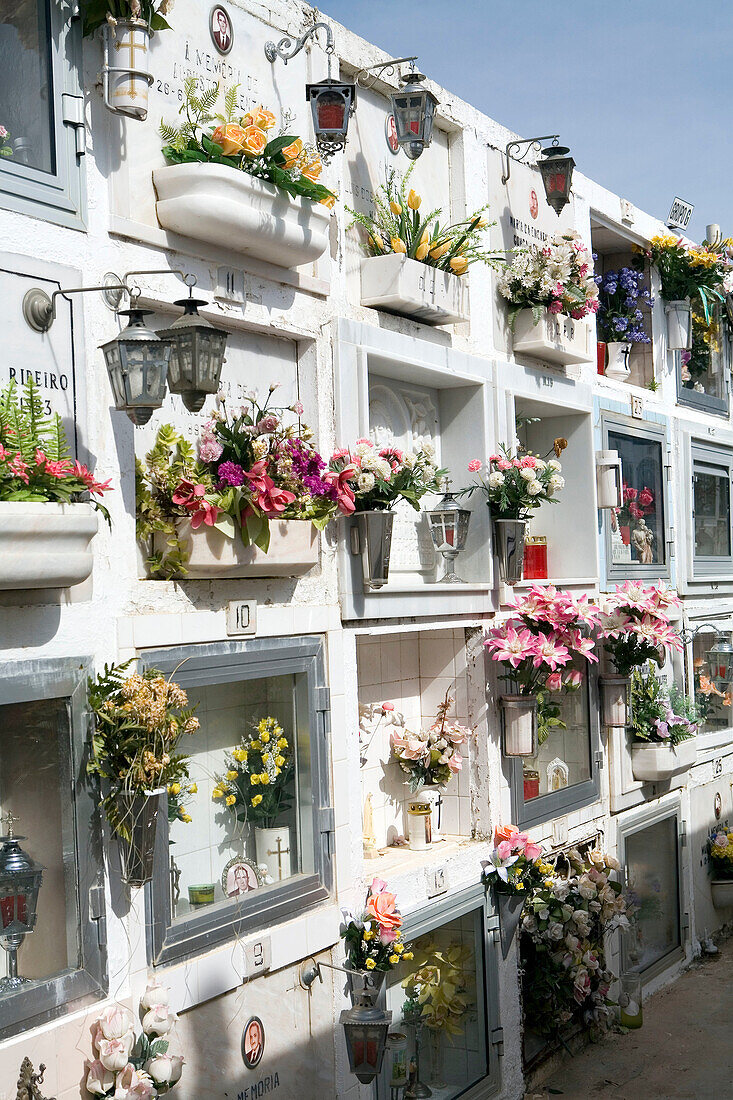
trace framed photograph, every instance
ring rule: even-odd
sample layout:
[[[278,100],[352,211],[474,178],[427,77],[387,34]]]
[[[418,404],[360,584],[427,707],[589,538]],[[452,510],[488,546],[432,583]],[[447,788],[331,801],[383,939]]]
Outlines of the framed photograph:
[[[264,884],[264,876],[254,861],[244,856],[234,856],[223,869],[221,883],[225,896],[229,898],[237,898],[256,890]]]
[[[246,1067],[252,1069],[257,1066],[263,1057],[265,1046],[265,1031],[264,1026],[260,1018],[252,1015],[247,1021],[243,1029],[241,1049],[244,1063]]]
[[[209,28],[212,41],[220,54],[227,55],[233,47],[234,34],[230,17],[225,8],[220,5],[215,5],[211,10],[209,20]]]

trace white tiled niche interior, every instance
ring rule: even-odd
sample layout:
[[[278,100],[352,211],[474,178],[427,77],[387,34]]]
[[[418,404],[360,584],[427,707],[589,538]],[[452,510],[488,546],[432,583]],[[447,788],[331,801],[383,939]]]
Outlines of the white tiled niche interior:
[[[392,703],[396,714],[402,714],[408,729],[426,728],[436,719],[438,707],[448,691],[454,702],[448,717],[468,726],[468,698],[465,631],[461,628],[359,636],[357,640],[358,700],[361,713],[373,704]],[[411,797],[405,774],[391,757],[390,734],[394,728],[388,713],[380,720],[378,712],[371,717],[362,718],[360,735],[362,756],[361,787],[362,807],[371,793],[374,828],[377,847],[381,849],[393,842],[396,836],[407,836],[407,804]],[[443,831],[446,836],[471,836],[470,772],[471,738],[461,748],[463,763],[461,772],[450,780],[443,795]]]

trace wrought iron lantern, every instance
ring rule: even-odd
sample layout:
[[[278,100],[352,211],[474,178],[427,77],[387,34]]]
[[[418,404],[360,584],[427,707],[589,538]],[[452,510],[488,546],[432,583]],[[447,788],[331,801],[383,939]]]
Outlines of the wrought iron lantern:
[[[144,318],[153,311],[140,309],[136,304],[137,297],[129,309],[119,311],[119,315],[129,317],[129,324],[117,337],[101,345],[117,410],[125,411],[135,425],[142,425],[148,422],[154,410],[162,406],[166,391],[166,384],[172,346],[145,325]]]
[[[733,684],[733,645],[728,637],[720,635],[711,649],[704,654],[710,670],[710,677],[717,688],[721,691],[727,691]]]
[[[431,143],[433,131],[435,110],[439,102],[435,95],[421,82],[426,79],[423,75],[412,69],[401,79],[403,88],[391,94],[392,113],[395,120],[397,140],[409,159],[416,160]]]
[[[7,835],[0,837],[2,844],[0,851],[0,938],[8,955],[7,977],[0,979],[0,993],[13,992],[30,981],[18,975],[17,966],[17,952],[27,934],[33,931],[36,923],[37,904],[44,868],[33,860],[19,845],[26,837],[14,835],[13,828],[16,818],[9,812],[4,816],[7,823]]]
[[[339,1018],[344,1030],[350,1069],[360,1082],[366,1084],[373,1082],[381,1070],[387,1042],[387,1036],[392,1018],[392,1012],[376,1007],[371,1001],[368,995],[363,995],[355,1006],[342,1012]]]
[[[553,208],[558,216],[569,201],[572,182],[572,175],[575,164],[568,147],[557,145],[552,145],[541,150],[541,158],[536,162],[541,175],[548,204]]]
[[[445,493],[436,507],[426,512],[435,549],[442,555],[446,563],[446,571],[440,580],[444,583],[462,583],[462,579],[454,572],[454,563],[457,555],[465,549],[471,514],[470,510],[463,508],[450,492],[450,483],[447,483]]]
[[[198,307],[208,304],[203,300],[192,298],[192,285],[189,291],[189,298],[176,301],[175,305],[183,307],[184,313],[167,329],[157,331],[156,336],[170,346],[170,359],[167,379],[169,392],[180,394],[186,408],[193,413],[201,409],[207,396],[218,391],[228,332],[216,327],[198,313]]]
[[[349,120],[356,108],[356,88],[354,84],[343,83],[330,78],[330,53],[329,56],[329,78],[320,82],[306,85],[306,98],[310,105],[317,148],[323,160],[327,163],[333,155],[343,150],[346,143]]]

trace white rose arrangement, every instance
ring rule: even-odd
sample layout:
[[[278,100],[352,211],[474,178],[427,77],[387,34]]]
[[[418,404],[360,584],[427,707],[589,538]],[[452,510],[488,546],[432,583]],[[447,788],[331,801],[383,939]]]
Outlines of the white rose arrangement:
[[[544,311],[567,314],[578,320],[599,309],[598,287],[593,277],[593,258],[575,230],[553,235],[550,242],[543,246],[531,245],[524,249],[516,249],[512,262],[502,273],[498,282],[500,293],[512,304],[509,313],[510,325],[513,332],[517,314],[523,309],[531,307],[535,325],[539,322]]]

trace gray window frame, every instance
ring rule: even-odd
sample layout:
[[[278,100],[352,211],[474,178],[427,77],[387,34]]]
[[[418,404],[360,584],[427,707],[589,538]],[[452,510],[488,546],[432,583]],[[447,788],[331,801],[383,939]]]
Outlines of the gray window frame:
[[[729,413],[730,393],[730,372],[733,359],[733,349],[727,313],[724,307],[718,306],[718,310],[724,362],[723,370],[725,376],[723,382],[726,397],[718,398],[706,393],[699,393],[683,385],[681,377],[682,359],[682,351],[673,351],[677,389],[677,404],[698,409],[714,415],[728,417]]]
[[[314,873],[301,874],[269,893],[266,901],[259,894],[213,912],[202,911],[172,923],[172,913],[167,816],[161,814],[157,830],[153,880],[145,887],[149,960],[152,966],[167,965],[203,953],[219,943],[280,923],[328,901],[334,885],[334,817],[330,793],[330,694],[325,682],[324,641],[318,636],[256,639],[240,643],[216,643],[145,651],[139,662],[143,668],[157,668],[169,676],[175,671],[175,679],[186,691],[202,685],[299,673],[307,675],[310,722],[311,754],[310,762],[313,810]]]
[[[50,77],[53,93],[54,145],[56,156],[56,172],[50,174],[17,162],[12,158],[0,158],[0,207],[47,220],[74,229],[85,229],[84,215],[86,195],[83,162],[85,139],[82,67],[82,30],[80,12],[72,12],[72,7],[48,0],[48,17],[51,36]]]
[[[457,891],[446,898],[429,902],[425,907],[403,915],[403,939],[407,942],[480,908],[483,934],[483,970],[477,970],[477,996],[481,989],[481,978],[483,978],[483,1021],[487,1054],[488,1074],[460,1094],[463,1100],[485,1100],[498,1092],[501,1085],[500,1058],[503,1054],[503,1034],[500,1018],[498,963],[499,939],[499,917],[491,890],[481,883]],[[390,1092],[386,1071],[378,1079],[376,1085],[376,1100],[389,1100]],[[379,995],[382,1007],[386,1006],[386,990]],[[388,1069],[388,1054],[385,1058],[385,1069]]]
[[[89,658],[0,662],[0,704],[29,702],[45,699],[66,699],[69,716],[71,783],[75,837],[76,887],[79,920],[78,941],[81,965],[0,999],[0,1041],[64,1015],[92,999],[105,999],[108,990],[102,834],[95,793],[87,782],[85,767],[89,723],[87,697],[87,679],[93,668]]]
[[[614,564],[612,560],[610,519],[606,511],[603,517],[603,530],[606,580],[609,584],[630,579],[645,581],[670,579],[671,575],[671,559],[673,555],[673,542],[670,537],[671,525],[669,484],[669,444],[666,424],[647,422],[632,422],[621,417],[602,414],[601,427],[604,449],[610,448],[609,433],[613,432],[658,443],[661,448],[661,466],[662,498],[664,514],[665,563],[646,565],[639,563]]]
[[[691,463],[692,481],[691,490],[692,544],[691,548],[692,554],[693,574],[694,578],[724,578],[733,576],[733,524],[729,521],[729,529],[731,552],[727,557],[698,556],[695,552],[695,505],[694,482],[699,468],[702,472],[713,472],[727,467],[730,490],[730,501],[733,506],[733,451],[691,439]]]
[[[506,758],[509,764],[512,807],[512,816],[518,825],[529,828],[550,821],[555,818],[594,803],[600,798],[600,774],[602,758],[598,677],[590,672],[590,664],[585,676],[589,719],[589,742],[590,778],[580,783],[542,795],[528,801],[524,799],[523,768],[523,759]]]
[[[621,864],[624,888],[629,884],[626,865],[626,841],[629,836],[637,833],[668,818],[675,818],[677,823],[677,841],[676,852],[677,862],[679,931],[680,939],[679,945],[660,959],[639,972],[642,982],[646,983],[662,973],[675,963],[685,958],[685,942],[687,937],[688,923],[684,907],[684,890],[683,853],[685,830],[680,801],[649,807],[619,822],[617,832],[617,842],[618,858]],[[622,936],[621,949],[622,972],[628,970],[630,964],[626,940]]]

